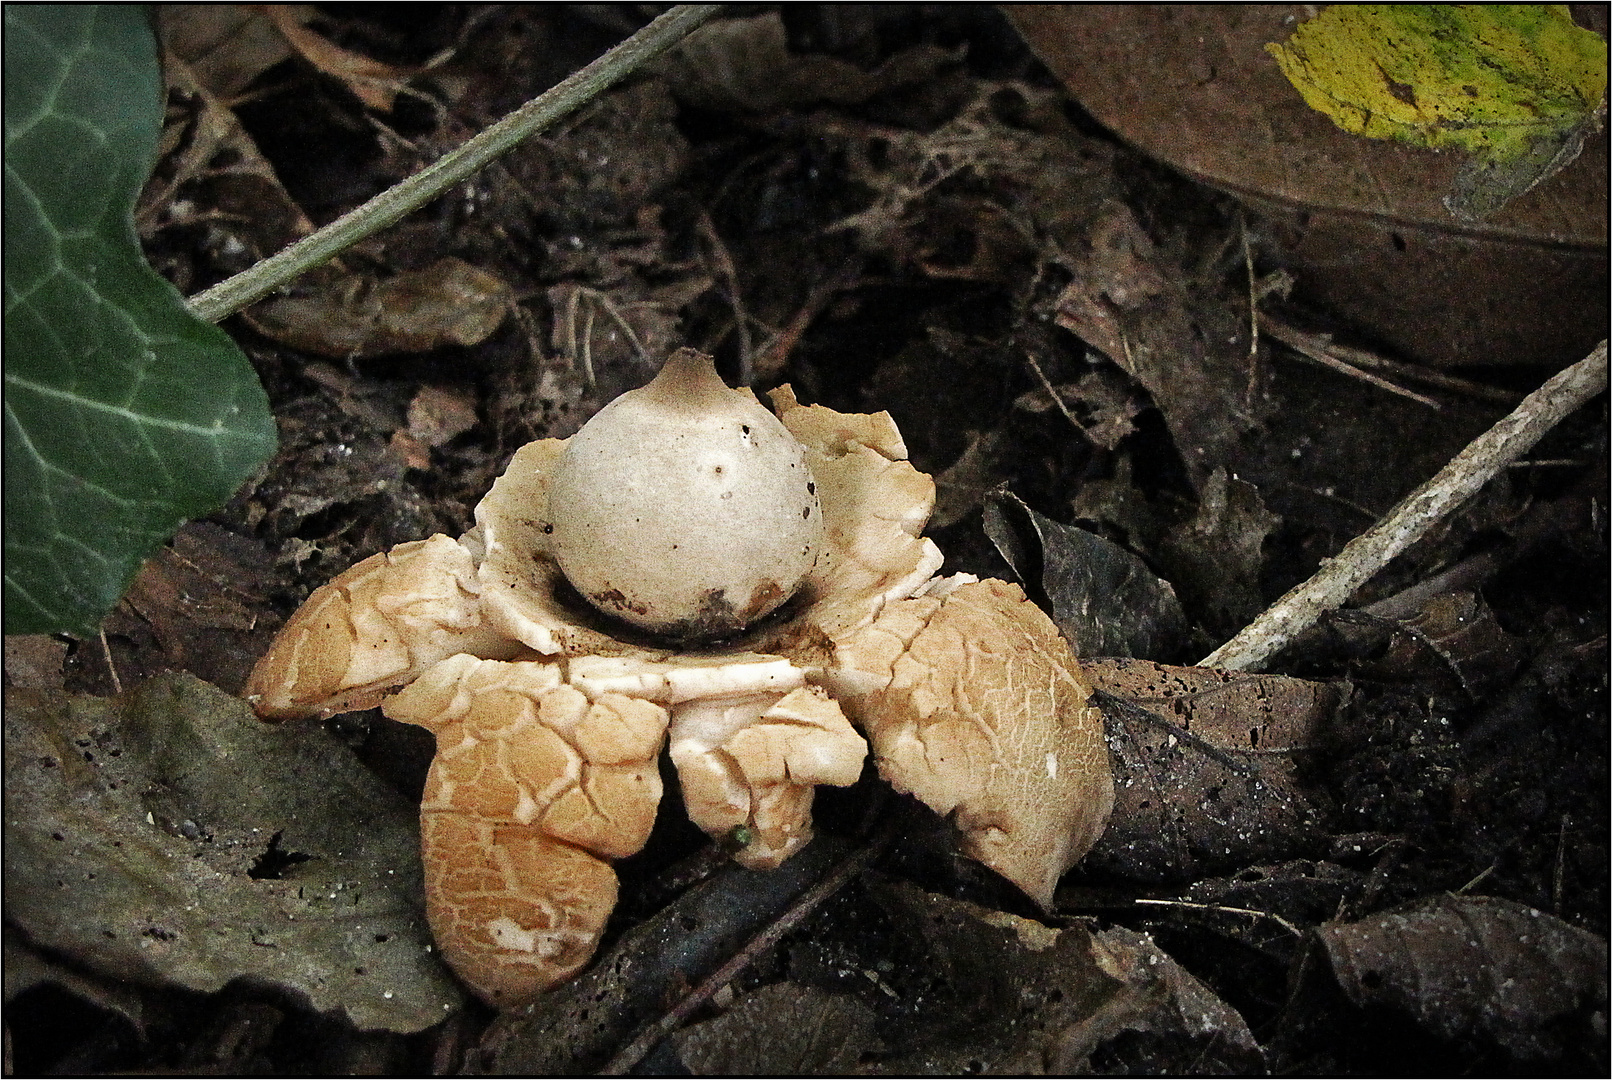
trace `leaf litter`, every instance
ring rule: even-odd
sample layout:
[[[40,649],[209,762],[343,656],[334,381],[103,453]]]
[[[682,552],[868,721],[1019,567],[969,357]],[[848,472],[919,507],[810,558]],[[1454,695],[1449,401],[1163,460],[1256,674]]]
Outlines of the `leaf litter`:
[[[304,996],[314,1011],[345,1013],[356,1027],[413,1032],[436,1024],[461,1003],[461,994],[432,955],[419,895],[422,878],[411,806],[355,761],[340,741],[313,727],[286,737],[263,727],[244,703],[187,675],[166,675],[112,700],[15,689],[7,699],[6,858],[8,917],[34,947],[68,955],[91,970],[126,982],[216,992],[235,979],[262,979]]]
[[[772,876],[722,868],[686,822],[665,814],[643,855],[621,864],[622,903],[599,961],[527,1016],[491,1017],[473,1004],[409,1041],[356,1028],[413,1029],[353,1011],[374,975],[334,979],[350,941],[318,940],[297,974],[248,978],[261,945],[218,932],[211,901],[187,921],[150,913],[186,877],[152,878],[139,911],[185,934],[221,942],[210,970],[236,978],[208,1020],[157,1010],[161,992],[200,976],[144,975],[131,1002],[93,988],[128,962],[106,942],[64,936],[6,991],[24,1017],[57,986],[98,1002],[87,1024],[143,1018],[144,1043],[98,1067],[180,1061],[171,1041],[257,1031],[234,1061],[311,1070],[297,1017],[345,1011],[319,1029],[327,1054],[390,1063],[386,1071],[576,1071],[603,1065],[733,956],[743,964],[671,1037],[647,1048],[642,1071],[1368,1071],[1382,1065],[1355,1035],[1377,1007],[1401,1015],[1428,1060],[1590,1062],[1596,1054],[1549,1003],[1501,1006],[1393,989],[1371,998],[1311,985],[1335,947],[1318,943],[1463,885],[1556,916],[1579,951],[1521,955],[1499,935],[1484,962],[1572,970],[1584,948],[1605,950],[1605,611],[1579,578],[1605,558],[1605,522],[1562,493],[1605,452],[1604,412],[1574,422],[1535,452],[1565,464],[1512,471],[1459,525],[1392,565],[1361,603],[1390,597],[1476,555],[1491,555],[1477,591],[1424,597],[1421,615],[1365,642],[1341,619],[1321,629],[1283,676],[1170,667],[1198,656],[1367,525],[1503,408],[1435,390],[1440,413],[1320,370],[1272,366],[1268,340],[1251,357],[1241,217],[1223,196],[1186,184],[1096,130],[987,9],[912,21],[899,14],[763,15],[721,22],[661,68],[601,100],[343,262],[379,282],[456,258],[507,287],[502,318],[476,346],[444,334],[402,348],[325,353],[235,327],[270,390],[283,451],[202,540],[159,556],[149,586],[96,639],[31,645],[28,676],[53,705],[8,715],[8,750],[55,730],[45,716],[117,716],[84,696],[109,690],[107,657],[131,682],[165,667],[191,671],[230,692],[242,672],[201,638],[268,633],[308,590],[372,551],[468,524],[468,510],[520,442],[570,433],[677,343],[715,350],[728,372],[793,383],[809,401],[890,410],[923,470],[947,479],[947,520],[934,525],[954,569],[1002,575],[1004,559],[1040,592],[1072,639],[1101,624],[1094,662],[1124,807],[1095,853],[1066,877],[1052,916],[957,856],[946,825],[870,780],[821,800],[823,839]],[[347,184],[384,187],[633,28],[607,9],[507,10],[457,24],[316,16],[313,32],[409,74],[390,114],[376,114],[342,89],[343,76],[258,44],[219,93],[268,101],[311,85],[309,103],[277,115],[242,104],[239,131],[214,136],[273,191],[255,216],[222,183],[230,158],[196,154],[146,206],[147,242],[157,263],[191,292],[268,251],[331,208],[310,198],[297,155],[331,137],[360,143]],[[139,775],[162,775],[94,796],[110,808],[59,873],[128,874],[94,853],[153,829],[164,846],[216,848],[262,822],[229,824],[137,740],[113,746]],[[284,882],[349,867],[350,884],[368,896],[399,866],[329,856],[318,840],[347,810],[298,811],[298,830],[198,862],[248,893],[279,895]],[[377,717],[338,718],[325,754],[372,780],[397,860],[414,859],[419,754],[394,724]],[[1091,564],[1054,553],[1081,534],[1125,559],[1147,588],[1120,605],[1067,568]],[[1403,933],[1383,971],[1459,971],[1428,932]],[[794,917],[806,920],[773,940],[766,926],[866,850],[855,872]],[[308,796],[306,780],[276,785],[251,804],[272,825]],[[97,927],[131,891],[74,884]],[[8,826],[38,838],[54,802],[8,806]],[[294,729],[265,731],[249,762],[293,759]],[[20,1063],[60,1059],[12,1021]],[[895,839],[870,850],[868,821],[888,817]],[[446,986],[444,970],[422,959],[409,978]],[[1575,983],[1580,1018],[1605,980]],[[345,285],[311,280],[298,288],[338,300]],[[1522,548],[1530,506],[1552,506]]]

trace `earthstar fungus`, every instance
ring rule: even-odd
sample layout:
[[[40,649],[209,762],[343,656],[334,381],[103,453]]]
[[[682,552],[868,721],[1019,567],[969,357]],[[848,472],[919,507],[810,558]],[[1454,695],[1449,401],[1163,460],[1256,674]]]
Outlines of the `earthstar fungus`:
[[[567,534],[582,474],[610,475],[610,465],[591,451],[578,468],[569,450],[595,443],[587,426],[570,440],[542,440],[523,446],[476,510],[476,526],[456,541],[440,534],[365,560],[314,592],[288,622],[249,680],[246,695],[264,719],[319,717],[380,704],[389,717],[431,729],[438,743],[421,809],[428,915],[439,946],[459,976],[489,1004],[516,1006],[573,974],[588,962],[616,899],[613,861],[645,844],[662,790],[656,760],[668,743],[691,819],[713,836],[740,842],[735,859],[756,870],[775,867],[809,841],[814,786],[854,784],[871,745],[880,775],[956,823],[962,848],[1049,907],[1057,880],[1100,835],[1114,798],[1102,727],[1075,659],[1049,619],[1011,583],[936,576],[943,557],[920,533],[933,506],[934,482],[913,468],[889,413],[849,414],[798,403],[787,385],[772,393],[776,420],[746,391],[727,390],[704,355],[681,349],[654,382],[603,409],[642,431],[645,413],[658,413],[655,496],[694,495],[686,521],[725,520],[726,504],[748,505],[733,518],[770,533],[762,538],[719,537],[676,577],[697,584],[666,599],[651,595],[661,554],[613,553],[601,579],[567,580],[575,538],[606,530],[615,547],[684,545],[657,526],[637,533],[643,505],[622,498],[619,466],[603,511]],[[754,463],[762,494],[731,486]]]

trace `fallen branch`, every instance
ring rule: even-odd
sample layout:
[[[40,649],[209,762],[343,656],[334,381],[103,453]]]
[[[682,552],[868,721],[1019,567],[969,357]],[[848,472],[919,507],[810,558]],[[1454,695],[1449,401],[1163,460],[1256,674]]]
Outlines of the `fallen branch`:
[[[1587,357],[1555,376],[1522,401],[1513,411],[1468,446],[1432,478],[1409,495],[1372,528],[1349,543],[1337,557],[1324,562],[1316,575],[1287,593],[1228,642],[1200,661],[1198,666],[1243,670],[1258,667],[1318,621],[1323,614],[1341,607],[1358,588],[1480,490],[1498,472],[1532,447],[1549,429],[1607,387],[1607,343],[1604,339]]]

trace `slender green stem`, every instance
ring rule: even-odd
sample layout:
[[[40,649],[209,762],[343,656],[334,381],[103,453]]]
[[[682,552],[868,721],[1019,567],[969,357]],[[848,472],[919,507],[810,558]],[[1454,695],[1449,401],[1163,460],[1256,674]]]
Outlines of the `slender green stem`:
[[[424,205],[533,134],[539,132],[663,52],[718,12],[721,4],[692,4],[675,7],[605,54],[425,168],[323,228],[189,300],[192,311],[198,317],[214,323],[246,307],[291,280]]]

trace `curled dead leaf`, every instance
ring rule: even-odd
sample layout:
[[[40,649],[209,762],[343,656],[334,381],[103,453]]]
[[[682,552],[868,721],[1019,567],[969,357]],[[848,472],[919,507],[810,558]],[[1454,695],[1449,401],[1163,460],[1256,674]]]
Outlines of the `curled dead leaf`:
[[[941,595],[893,602],[842,651],[840,663],[860,677],[878,670],[881,658],[895,657],[881,688],[870,694],[840,693],[868,733],[882,777],[958,825],[962,850],[1015,883],[1039,903],[1049,908],[1058,878],[1084,854],[1103,831],[1113,800],[1107,750],[1102,740],[1099,714],[1085,704],[1090,690],[1051,621],[1013,584],[991,580],[961,584]],[[844,686],[855,681],[843,672],[837,677]]]
[[[303,294],[272,298],[242,312],[242,316],[256,331],[299,350],[337,359],[367,358],[397,353],[419,353],[450,346],[472,347],[487,339],[503,322],[513,305],[513,290],[500,277],[450,256],[423,269],[403,272],[383,281],[328,271],[305,279]]]
[[[961,53],[929,45],[915,46],[897,54],[871,73],[842,60],[822,55],[796,56],[790,52],[783,19],[776,11],[761,15],[712,21],[689,35],[660,65],[678,97],[702,108],[756,112],[813,102],[858,103],[890,89],[922,82],[943,66],[958,62]]]
[[[1006,13],[1036,52],[1098,122],[1145,153],[1237,196],[1261,215],[1250,222],[1250,234],[1299,277],[1298,299],[1324,308],[1406,358],[1440,367],[1526,363],[1558,368],[1587,353],[1604,331],[1577,313],[1602,306],[1607,287],[1607,135],[1592,135],[1578,161],[1481,223],[1458,222],[1441,202],[1462,166],[1460,156],[1346,135],[1303,101],[1262,47],[1287,38],[1296,23],[1316,14],[1311,5],[1007,5]],[[1606,36],[1605,7],[1579,4],[1574,15]]]
[[[987,502],[984,517],[986,533],[1021,579],[1045,595],[1059,630],[1081,656],[1126,656],[1150,659],[1168,658],[1179,651],[1186,638],[1187,621],[1172,585],[1157,576],[1138,556],[1103,537],[1082,528],[1052,521],[1006,491],[994,493]]]

